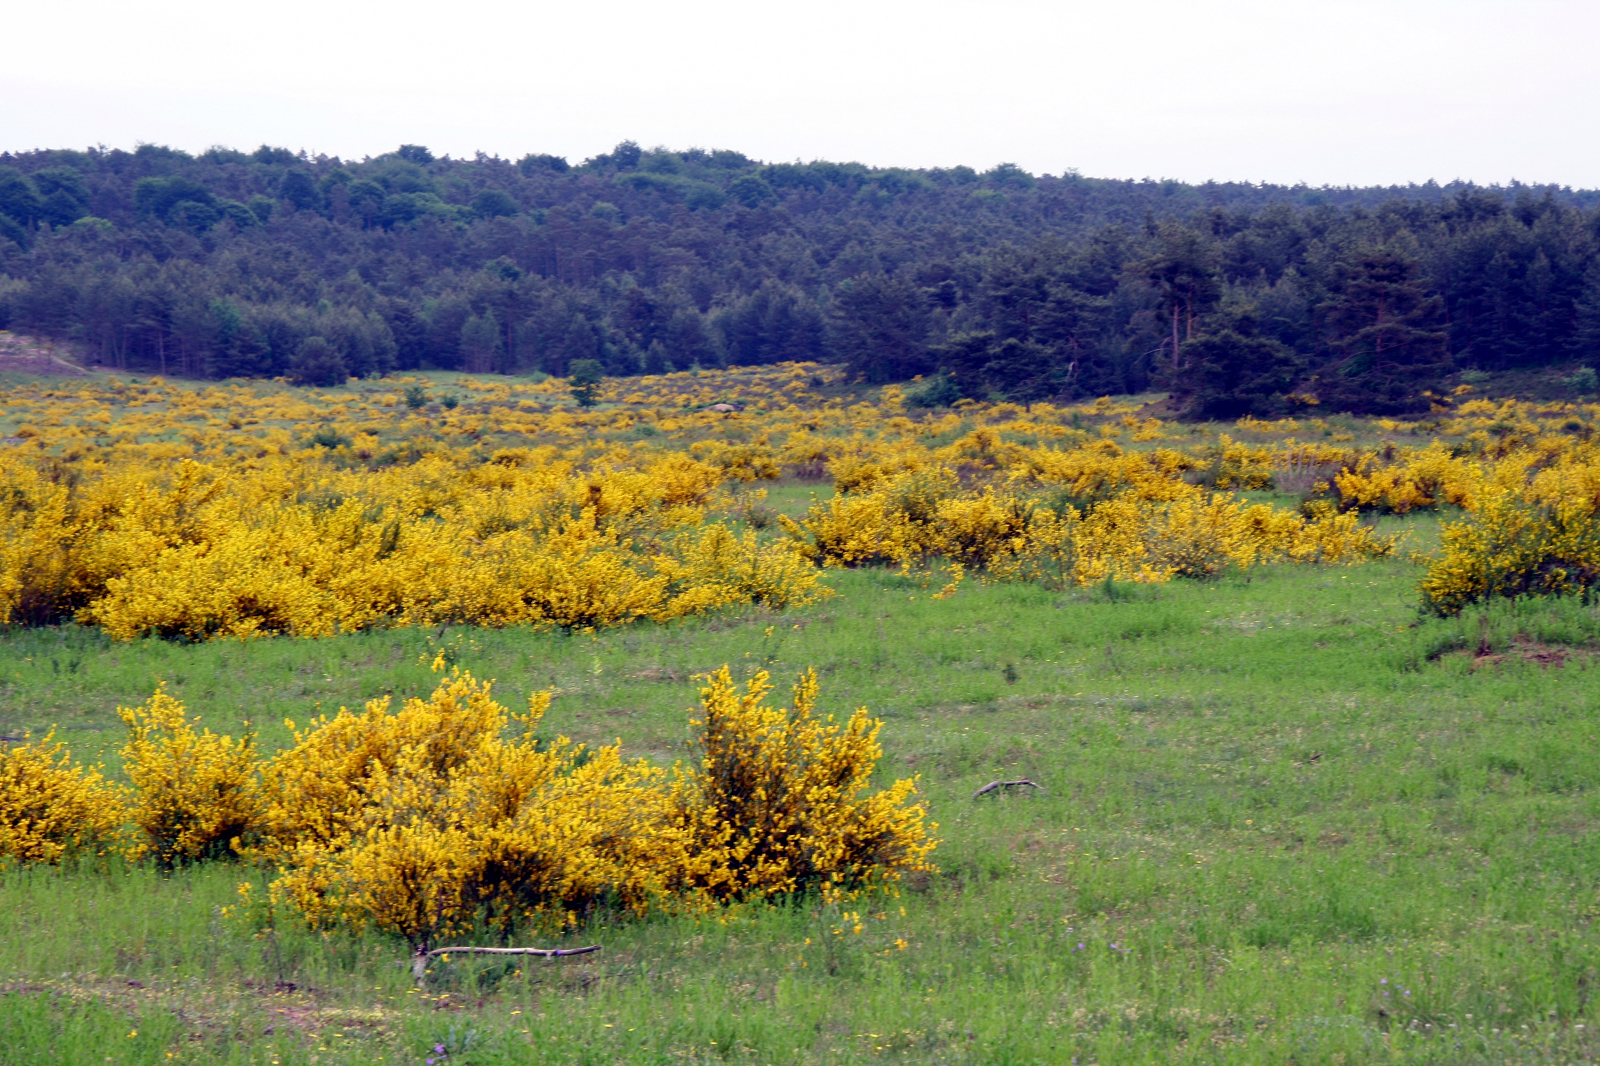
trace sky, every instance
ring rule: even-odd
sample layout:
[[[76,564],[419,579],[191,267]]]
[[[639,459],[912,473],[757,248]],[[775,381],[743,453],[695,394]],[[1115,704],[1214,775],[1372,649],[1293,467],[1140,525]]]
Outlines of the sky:
[[[257,5],[191,0],[55,0],[6,8],[7,61],[0,69],[0,151],[158,143],[198,152],[216,144],[248,150],[263,143],[354,159],[420,143],[441,155],[556,153],[577,162],[628,138],[649,146],[729,148],[766,161],[826,159],[914,167],[1015,163],[1036,174],[1348,185],[1461,180],[1600,187],[1600,4],[1590,0],[1124,0],[1117,2],[826,0],[776,6],[713,0],[610,0],[606,3],[277,0]]]

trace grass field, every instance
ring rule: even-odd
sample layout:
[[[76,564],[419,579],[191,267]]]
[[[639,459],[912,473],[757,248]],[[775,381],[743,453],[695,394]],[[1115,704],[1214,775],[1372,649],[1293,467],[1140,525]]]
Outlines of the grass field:
[[[15,630],[0,639],[0,731],[57,729],[80,757],[107,758],[122,741],[114,707],[142,701],[161,679],[214,729],[236,732],[250,721],[269,750],[288,737],[282,721],[387,693],[424,695],[436,681],[427,664],[442,647],[514,703],[536,688],[559,692],[544,728],[668,761],[683,757],[698,673],[730,662],[738,675],[766,666],[781,680],[815,665],[829,712],[865,704],[885,720],[883,778],[918,773],[939,828],[938,873],[856,906],[799,905],[698,920],[602,921],[569,940],[604,945],[596,955],[517,967],[463,960],[441,965],[424,992],[413,989],[400,946],[377,938],[315,937],[286,922],[262,933],[223,913],[249,869],[215,864],[162,877],[146,867],[0,874],[0,1063],[670,1063],[1581,1062],[1599,1057],[1600,849],[1596,845],[1600,677],[1590,656],[1600,617],[1579,603],[1516,605],[1416,626],[1416,566],[1399,559],[1349,568],[1266,568],[1208,583],[1096,587],[1076,593],[970,582],[949,600],[886,571],[830,572],[835,598],[799,613],[747,613],[574,636],[513,630],[395,630],[302,641],[112,644],[90,629]],[[1034,796],[970,798],[993,778],[1028,777],[1045,788]],[[1431,538],[1433,519],[1415,519],[1414,542]]]

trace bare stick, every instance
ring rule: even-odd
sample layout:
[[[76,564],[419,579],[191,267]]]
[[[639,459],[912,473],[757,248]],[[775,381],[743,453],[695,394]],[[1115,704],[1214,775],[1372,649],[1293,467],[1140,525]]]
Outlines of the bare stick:
[[[1044,787],[1029,779],[1020,779],[1010,781],[996,780],[978,789],[971,798],[976,799],[986,794],[1001,791],[1007,792],[1022,787],[1029,787],[1039,791],[1045,791]]]
[[[600,950],[600,944],[572,949],[506,948],[467,946],[437,948],[426,951],[419,951],[413,956],[412,965],[413,974],[420,987],[425,978],[429,958],[450,954],[520,955],[553,958],[587,954]]]

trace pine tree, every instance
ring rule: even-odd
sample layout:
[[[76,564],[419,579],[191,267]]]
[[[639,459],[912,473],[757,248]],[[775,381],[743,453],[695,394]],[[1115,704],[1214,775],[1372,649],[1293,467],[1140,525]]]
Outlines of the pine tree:
[[[499,368],[503,358],[503,348],[500,325],[491,308],[482,315],[472,315],[462,324],[460,336],[460,355],[462,368],[469,373],[490,373]]]
[[[288,376],[293,384],[323,387],[331,387],[344,384],[348,377],[348,372],[341,356],[331,343],[321,336],[313,336],[308,338],[300,344],[290,364]]]
[[[1421,280],[1418,263],[1389,250],[1366,254],[1346,268],[1342,292],[1321,308],[1335,362],[1322,374],[1317,390],[1319,399],[1340,409],[1395,414],[1427,408],[1423,389],[1450,371],[1451,364],[1446,333],[1441,324],[1442,301],[1428,293]]]

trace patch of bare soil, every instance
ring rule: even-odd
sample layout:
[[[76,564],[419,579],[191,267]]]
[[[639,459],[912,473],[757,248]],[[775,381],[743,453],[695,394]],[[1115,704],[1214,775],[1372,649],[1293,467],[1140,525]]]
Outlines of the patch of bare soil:
[[[69,356],[75,354],[64,348],[60,348],[50,343],[13,334],[7,331],[0,331],[0,372],[7,371],[39,375],[76,377],[89,375],[90,371],[70,360]]]
[[[1547,668],[1560,668],[1565,666],[1569,660],[1586,659],[1593,653],[1588,649],[1540,643],[1525,637],[1518,637],[1513,640],[1511,648],[1502,652],[1495,652],[1489,649],[1481,649],[1472,653],[1472,666],[1474,670],[1498,665],[1509,661],[1514,662],[1519,661]]]

